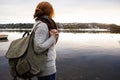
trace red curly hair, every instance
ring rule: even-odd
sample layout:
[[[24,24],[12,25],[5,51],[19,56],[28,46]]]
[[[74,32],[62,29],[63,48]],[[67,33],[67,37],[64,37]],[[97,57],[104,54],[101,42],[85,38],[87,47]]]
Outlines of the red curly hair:
[[[46,15],[50,17],[51,19],[54,15],[54,10],[52,6],[49,2],[47,2],[43,1],[45,2],[40,2],[37,6],[35,10],[34,17],[35,20],[37,20],[42,16]]]

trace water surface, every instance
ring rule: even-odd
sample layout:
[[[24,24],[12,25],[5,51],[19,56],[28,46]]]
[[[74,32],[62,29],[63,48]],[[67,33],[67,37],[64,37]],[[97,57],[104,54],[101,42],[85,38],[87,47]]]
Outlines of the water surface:
[[[58,75],[57,80],[120,80],[120,34],[101,33],[60,33],[60,36],[58,42],[56,46],[57,52],[57,73]],[[3,32],[1,33],[8,34],[8,42],[0,42],[0,76],[1,76],[0,80],[10,80],[11,78],[10,73],[9,75],[8,65],[7,61],[4,56],[12,40],[18,39],[18,38],[22,37],[22,34],[24,33],[14,32]]]

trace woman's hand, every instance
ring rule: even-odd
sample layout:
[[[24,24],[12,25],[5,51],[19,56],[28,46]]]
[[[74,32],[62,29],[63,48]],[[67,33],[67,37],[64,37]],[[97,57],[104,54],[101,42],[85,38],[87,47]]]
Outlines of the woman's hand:
[[[56,37],[54,38],[58,38],[58,30],[54,29],[51,29],[50,31],[50,35]]]

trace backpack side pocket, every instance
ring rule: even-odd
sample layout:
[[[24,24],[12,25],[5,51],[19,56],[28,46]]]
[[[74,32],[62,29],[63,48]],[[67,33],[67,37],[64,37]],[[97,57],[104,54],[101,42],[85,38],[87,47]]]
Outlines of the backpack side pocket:
[[[20,59],[18,62],[17,66],[16,67],[17,73],[20,75],[22,75],[30,71],[30,65],[28,61],[26,60],[28,59]]]

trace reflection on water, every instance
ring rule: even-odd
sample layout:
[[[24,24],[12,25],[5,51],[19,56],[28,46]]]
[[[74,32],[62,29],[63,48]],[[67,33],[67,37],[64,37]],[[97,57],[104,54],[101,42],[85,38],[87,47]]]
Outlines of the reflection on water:
[[[90,33],[107,33],[111,31],[107,29],[59,29],[59,32],[65,32],[69,33],[67,32],[72,33],[87,33],[85,32]],[[31,29],[0,29],[0,32],[20,32],[31,31]]]
[[[116,52],[119,53],[119,52],[117,52],[118,49],[120,51],[120,43],[119,45],[120,38],[120,34],[116,34],[102,33],[95,33],[97,34],[91,33],[79,33],[75,34],[71,33],[61,33],[60,36],[58,44],[58,48],[61,49],[67,48],[69,49],[76,50],[80,50],[78,51],[83,50],[89,50],[87,51],[92,50],[96,51],[95,50],[101,51],[108,50],[106,51],[111,50],[109,51],[113,50],[116,50]]]
[[[8,40],[11,41],[22,37],[23,33],[24,32],[0,32],[2,34],[7,34],[8,36]]]
[[[89,29],[59,29],[60,32],[65,32],[69,33],[67,32],[72,33],[70,32],[75,33],[110,33],[110,30],[106,29],[91,29],[87,28]]]
[[[104,50],[108,49],[106,50],[120,50],[120,43],[119,45],[120,39],[120,34],[116,34],[104,33],[60,33],[60,35],[59,40],[57,44],[57,48],[58,50],[65,49],[80,50],[98,50],[98,49]],[[11,41],[22,37],[23,33],[24,32],[20,33],[22,32],[2,32],[0,33],[8,34],[8,41],[9,39],[8,43],[8,45]],[[1,44],[3,45],[7,43],[0,43]]]

